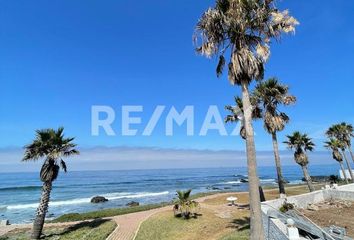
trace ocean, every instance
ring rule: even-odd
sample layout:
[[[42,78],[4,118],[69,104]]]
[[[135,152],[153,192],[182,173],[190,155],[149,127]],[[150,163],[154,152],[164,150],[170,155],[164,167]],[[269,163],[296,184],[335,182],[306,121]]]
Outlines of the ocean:
[[[176,190],[193,189],[192,193],[216,191],[248,191],[248,184],[240,181],[242,179],[247,179],[247,171],[246,167],[236,168],[188,169],[139,170],[95,171],[88,171],[61,173],[53,185],[50,205],[48,214],[48,218],[54,218],[66,213],[78,213],[108,208],[124,207],[129,201],[136,201],[142,204],[154,203],[171,201],[176,195]],[[41,190],[41,184],[38,173],[0,173],[0,219],[7,219],[12,223],[27,223],[33,220],[40,196]],[[274,167],[259,167],[258,171],[262,185],[275,185],[276,172]],[[303,176],[299,166],[283,166],[284,177],[292,184],[300,183]],[[310,166],[310,175],[323,175],[338,174],[338,165],[322,165],[320,166]],[[109,201],[104,203],[94,204],[90,203],[91,198],[98,195],[106,197]]]

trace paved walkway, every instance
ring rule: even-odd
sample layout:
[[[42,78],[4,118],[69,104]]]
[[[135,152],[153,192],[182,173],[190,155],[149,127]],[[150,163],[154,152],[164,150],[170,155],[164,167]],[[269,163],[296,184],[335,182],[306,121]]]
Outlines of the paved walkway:
[[[161,208],[153,209],[146,211],[139,212],[113,217],[113,220],[117,223],[117,227],[107,239],[108,240],[130,240],[134,239],[137,232],[142,222],[144,221],[154,214],[164,211],[169,210],[173,209],[172,208],[171,206],[167,206]]]

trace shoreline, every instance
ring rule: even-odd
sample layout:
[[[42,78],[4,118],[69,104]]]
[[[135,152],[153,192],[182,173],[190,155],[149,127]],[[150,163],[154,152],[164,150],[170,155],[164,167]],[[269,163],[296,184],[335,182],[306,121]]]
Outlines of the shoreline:
[[[146,211],[171,205],[173,204],[173,200],[170,201],[166,202],[161,201],[149,204],[144,204],[139,206],[133,207],[123,206],[125,207],[107,208],[101,209],[93,211],[88,211],[80,213],[71,212],[63,214],[53,219],[47,219],[46,222],[47,224],[56,223],[62,223],[74,221],[81,221],[93,219],[97,218],[101,215],[103,218],[127,214],[137,212]],[[195,200],[199,200],[206,197],[211,196],[215,196],[234,193],[241,194],[245,194],[249,191],[231,191],[228,189],[226,190],[215,191],[205,192],[201,192],[191,195],[191,199]],[[277,186],[268,186],[262,186],[265,192],[277,189]],[[7,226],[22,226],[31,225],[32,223],[11,223]],[[304,183],[302,184],[293,184],[285,186],[290,189],[307,185]],[[110,212],[111,212],[116,215],[111,215]],[[92,219],[87,217],[92,216]],[[319,185],[324,183],[318,183]]]
[[[104,209],[92,212],[87,212],[79,214],[71,213],[63,215],[52,221],[46,221],[44,228],[59,227],[69,227],[73,225],[78,224],[89,221],[92,221],[100,219],[107,220],[112,220],[117,221],[128,217],[137,216],[143,216],[144,221],[151,215],[162,211],[166,211],[170,210],[172,206],[172,202],[167,203],[156,203],[152,205],[142,205],[138,207],[132,207],[109,209]],[[223,192],[211,192],[194,194],[191,198],[201,203],[205,201],[212,201],[215,199],[220,199],[225,196],[234,195],[238,195],[242,198],[243,195],[247,200],[248,196],[248,191],[242,191],[238,192],[234,191],[227,191]],[[5,226],[0,226],[0,236],[6,235],[8,233],[14,230],[28,229],[32,228],[32,222],[27,224],[13,224]],[[265,193],[270,196],[278,196],[275,186],[270,188],[264,189]],[[306,184],[299,184],[294,186],[287,186],[287,190],[299,188],[299,190],[306,188]],[[319,189],[324,183],[319,183],[315,185]],[[273,193],[274,195],[270,194]]]
[[[80,173],[62,174],[60,179],[55,183],[53,191],[53,197],[49,205],[49,211],[47,220],[53,220],[67,213],[85,213],[104,209],[119,208],[123,209],[128,202],[136,201],[143,205],[149,205],[164,202],[169,202],[176,197],[175,191],[179,189],[193,189],[192,193],[213,194],[220,192],[224,192],[235,191],[239,192],[248,190],[248,184],[241,182],[242,178],[247,180],[247,173],[239,169],[218,168],[223,170],[213,171],[207,168],[201,168],[204,170],[175,170],[167,172],[154,171],[146,173],[128,172],[122,176],[115,171],[106,174],[98,173]],[[30,223],[36,208],[38,207],[38,196],[40,196],[40,189],[38,177],[33,175],[24,176],[32,181],[24,181],[15,174],[8,180],[4,177],[5,181],[1,183],[4,190],[0,188],[1,208],[0,213],[3,219],[9,219],[11,224],[23,224]],[[274,169],[267,169],[259,173],[261,182],[265,189],[270,187],[275,188],[276,184]],[[285,170],[286,179],[294,186],[301,182],[302,175],[299,168],[292,167]],[[315,176],[324,174],[329,175],[334,173],[333,168],[326,168],[314,169],[311,175]],[[97,196],[102,196],[110,200],[104,204],[96,205],[90,203],[91,198]],[[8,198],[8,196],[16,196],[16,198]]]
[[[80,221],[94,219],[96,218],[85,218],[87,216],[97,213],[102,213],[112,211],[117,211],[118,214],[109,216],[102,216],[105,217],[110,217],[128,214],[138,212],[147,211],[152,209],[161,208],[174,205],[172,200],[169,202],[161,202],[150,204],[142,205],[135,207],[110,208],[94,211],[90,211],[82,213],[72,213],[64,214],[46,223],[62,223],[75,220],[80,216],[84,216],[84,218]],[[198,193],[191,195],[190,199],[200,201],[201,199],[205,199],[209,197],[216,197],[220,195],[235,194],[248,194],[248,191],[234,191],[224,190],[226,191],[204,192]],[[307,183],[301,183],[303,184],[285,185],[286,189],[294,189],[303,187],[307,187]],[[271,192],[277,190],[278,186],[267,186],[262,188],[265,193]],[[313,184],[315,187],[320,188],[327,182],[318,182]]]

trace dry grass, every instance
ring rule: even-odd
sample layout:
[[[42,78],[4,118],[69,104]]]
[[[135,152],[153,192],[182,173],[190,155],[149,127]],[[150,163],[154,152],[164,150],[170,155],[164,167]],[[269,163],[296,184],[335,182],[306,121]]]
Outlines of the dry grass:
[[[200,212],[201,216],[195,219],[184,220],[179,218],[175,218],[171,212],[167,211],[153,216],[143,223],[137,236],[136,240],[144,240],[148,239],[161,240],[174,240],[181,239],[185,240],[206,239],[219,239],[228,234],[239,229],[241,232],[248,229],[248,211],[240,211],[233,214],[231,219],[221,218],[216,216],[213,210],[204,208]],[[241,222],[234,222],[234,219],[239,219],[244,220]]]
[[[215,198],[209,199],[204,202],[210,205],[218,205],[225,204],[225,199],[229,196],[235,196],[238,198],[237,203],[242,204],[240,205],[248,204],[248,192],[237,192],[233,193],[230,193],[225,196],[226,195],[219,196],[215,196]],[[297,195],[305,193],[309,192],[308,191],[307,185],[299,185],[295,186],[291,186],[286,188],[287,195],[290,196]],[[279,194],[277,189],[265,189],[264,192],[266,199],[266,200],[270,200],[275,199],[279,197]],[[316,190],[320,190],[323,185],[324,184],[319,184],[315,185]]]
[[[198,239],[213,240],[217,239],[224,240],[244,240],[248,239],[249,227],[248,195],[249,193],[234,193],[215,195],[214,197],[206,199],[205,201],[201,203],[201,215],[196,219],[185,220],[174,217],[172,211],[166,211],[155,215],[151,217],[142,224],[137,236],[136,240],[144,240],[148,239],[161,240],[193,240]],[[295,195],[308,192],[307,186],[301,185],[302,186],[287,187],[287,195]],[[237,203],[242,207],[232,207],[227,205],[225,199],[229,196],[234,196],[238,197]],[[265,190],[265,195],[267,200],[278,198],[278,192],[275,188],[269,190]],[[321,185],[316,185],[317,189],[321,189]]]
[[[42,239],[47,240],[54,240],[61,239],[59,240],[82,239],[101,240],[105,240],[108,236],[116,227],[116,223],[112,221],[106,220],[98,220],[87,221],[68,227],[49,227],[44,229],[43,234],[44,235]],[[16,229],[3,236],[0,237],[0,240],[25,240],[30,239],[31,229]]]

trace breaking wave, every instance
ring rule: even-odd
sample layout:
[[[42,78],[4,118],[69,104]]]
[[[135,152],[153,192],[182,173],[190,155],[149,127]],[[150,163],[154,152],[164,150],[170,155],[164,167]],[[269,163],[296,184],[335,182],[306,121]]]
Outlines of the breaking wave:
[[[165,195],[169,194],[168,190],[163,192],[151,192],[129,193],[115,193],[103,194],[101,195],[109,200],[112,200],[130,198],[138,198],[151,197]],[[91,199],[92,198],[80,198],[76,199],[67,200],[59,201],[54,201],[49,203],[49,206],[57,206],[72,205],[85,204],[90,203]],[[23,209],[32,208],[36,208],[38,207],[38,203],[32,203],[28,204],[23,204],[4,206],[0,206],[0,208],[4,208],[10,210]]]

